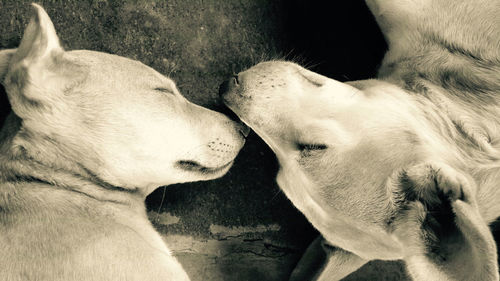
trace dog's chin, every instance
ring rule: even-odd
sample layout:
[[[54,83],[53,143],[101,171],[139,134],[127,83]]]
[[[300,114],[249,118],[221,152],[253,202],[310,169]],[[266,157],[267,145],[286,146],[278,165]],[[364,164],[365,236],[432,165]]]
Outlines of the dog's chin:
[[[234,159],[220,166],[215,167],[211,167],[205,166],[195,161],[189,160],[181,160],[176,163],[177,168],[190,173],[196,174],[204,179],[211,179],[223,176],[231,167],[234,162]]]

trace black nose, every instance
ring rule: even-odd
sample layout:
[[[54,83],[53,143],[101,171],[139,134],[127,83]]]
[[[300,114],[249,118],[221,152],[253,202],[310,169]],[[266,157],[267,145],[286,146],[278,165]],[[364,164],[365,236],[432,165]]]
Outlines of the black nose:
[[[220,85],[219,90],[219,96],[221,96],[221,97],[225,94],[231,92],[237,88],[239,86],[238,75],[233,75],[231,78],[225,81]]]

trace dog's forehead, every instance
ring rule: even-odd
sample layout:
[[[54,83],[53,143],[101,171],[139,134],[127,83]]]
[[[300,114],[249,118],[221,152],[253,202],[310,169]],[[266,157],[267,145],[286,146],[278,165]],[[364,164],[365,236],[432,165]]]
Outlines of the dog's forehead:
[[[263,75],[269,74],[278,75],[284,75],[291,71],[296,71],[301,67],[296,64],[291,62],[275,60],[276,61],[270,61],[262,62],[250,68],[243,72],[253,73]]]
[[[94,74],[108,81],[114,80],[122,83],[131,84],[137,83],[144,84],[144,83],[157,86],[174,83],[169,78],[161,74],[152,68],[138,61],[116,55],[99,52],[84,50],[66,52],[66,56],[73,61],[88,68],[91,75]]]

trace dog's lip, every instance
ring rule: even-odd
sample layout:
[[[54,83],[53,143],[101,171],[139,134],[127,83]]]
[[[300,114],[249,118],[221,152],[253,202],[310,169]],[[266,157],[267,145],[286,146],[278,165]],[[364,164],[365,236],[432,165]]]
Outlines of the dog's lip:
[[[227,163],[217,167],[208,167],[204,166],[197,162],[192,160],[181,160],[176,163],[177,168],[178,167],[184,170],[201,173],[206,174],[218,173],[219,172],[226,169],[228,167],[233,164],[234,160],[232,160],[228,162]]]

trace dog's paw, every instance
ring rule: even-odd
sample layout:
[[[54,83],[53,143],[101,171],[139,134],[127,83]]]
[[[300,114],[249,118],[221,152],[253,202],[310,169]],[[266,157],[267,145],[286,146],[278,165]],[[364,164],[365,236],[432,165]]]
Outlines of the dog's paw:
[[[437,163],[422,163],[406,169],[401,173],[401,188],[406,200],[411,201],[420,201],[428,208],[432,208],[436,205],[438,205],[445,201],[454,202],[452,201],[460,200],[468,202],[472,197],[471,195],[474,191],[473,186],[465,175],[445,164]]]
[[[423,163],[404,169],[399,175],[398,186],[395,192],[399,199],[399,204],[394,227],[398,236],[421,250],[415,251],[427,255],[441,255],[443,247],[442,243],[458,231],[455,221],[456,217],[454,209],[455,202],[462,201],[474,207],[477,206],[474,200],[475,184],[464,175],[446,164],[434,163]],[[412,236],[411,241],[402,236]]]
[[[482,218],[475,198],[476,186],[474,181],[465,174],[446,165],[433,163],[425,163],[408,168],[398,174],[398,182],[394,191],[398,204],[397,210],[391,223],[394,234],[405,247],[404,257],[411,275],[416,279],[428,280],[431,275],[433,280],[498,280],[498,271],[496,249],[495,243],[487,224]]]

